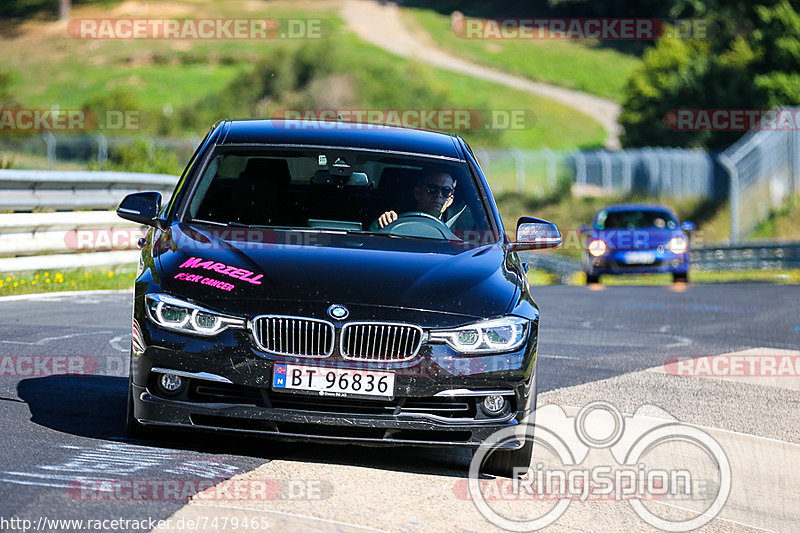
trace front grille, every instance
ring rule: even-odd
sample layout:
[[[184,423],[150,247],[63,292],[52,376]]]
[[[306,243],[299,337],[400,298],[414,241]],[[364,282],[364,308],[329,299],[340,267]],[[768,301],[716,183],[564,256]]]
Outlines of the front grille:
[[[348,323],[342,328],[341,341],[341,351],[342,357],[349,360],[366,361],[403,361],[413,358],[417,353],[421,345],[423,333],[421,328],[415,325],[392,323]]]
[[[265,406],[264,400],[260,389],[255,387],[249,387],[238,385],[222,383],[216,383],[203,380],[191,380],[188,392],[189,401],[205,403],[219,403],[249,405],[255,405],[261,407]]]
[[[300,357],[327,357],[332,354],[334,345],[334,328],[331,323],[321,320],[288,316],[267,315],[258,317],[254,321],[254,335],[259,348],[272,354]]]
[[[312,395],[292,394],[270,394],[272,408],[317,413],[386,417],[409,415],[431,415],[449,419],[472,418],[476,416],[475,403],[442,398],[434,398],[422,399],[408,398],[388,401],[322,397]]]

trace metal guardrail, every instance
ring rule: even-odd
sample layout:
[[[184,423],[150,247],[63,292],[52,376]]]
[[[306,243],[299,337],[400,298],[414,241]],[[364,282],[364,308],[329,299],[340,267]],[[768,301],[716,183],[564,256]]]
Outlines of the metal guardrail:
[[[120,219],[112,212],[88,212],[38,213],[18,213],[0,214],[0,257],[0,271],[35,270],[39,264],[67,268],[85,265],[117,264],[121,261],[135,261],[135,243],[143,228]],[[84,209],[114,209],[127,193],[143,190],[156,190],[170,196],[178,177],[169,175],[87,171],[67,172],[0,170],[0,210],[23,211],[46,208],[67,210]],[[725,245],[696,247],[691,250],[692,269],[700,270],[773,269],[800,269],[800,243],[761,242],[744,245]],[[578,261],[550,253],[532,253],[525,258],[533,268],[555,273],[562,282],[583,269]]]
[[[568,283],[573,275],[583,270],[580,262],[549,252],[536,251],[534,252],[525,252],[523,259],[529,264],[529,271],[536,270],[542,270],[556,275],[558,279],[559,283]]]
[[[695,271],[768,270],[783,270],[800,269],[800,243],[796,242],[779,243],[773,242],[760,242],[744,245],[716,245],[697,247],[690,250],[690,268]],[[531,252],[524,257],[532,270],[539,269],[556,275],[561,283],[569,282],[573,274],[583,271],[581,263],[573,259],[551,253]]]
[[[168,175],[119,172],[0,170],[0,211],[12,211],[0,215],[0,272],[12,272],[135,264],[137,255],[136,242],[143,233],[143,228],[119,218],[113,211],[127,194],[144,190],[160,191],[167,201],[179,177]],[[63,212],[26,212],[24,211],[54,210]],[[76,211],[81,209],[91,209],[104,211]]]
[[[692,249],[690,253],[691,268],[699,270],[769,270],[800,269],[800,243],[757,243],[742,245],[708,246]]]
[[[124,172],[78,171],[0,170],[0,211],[29,211],[45,209],[56,210],[101,209],[114,209],[126,194],[146,190],[155,190],[160,192],[167,198],[172,192],[179,177],[162,174],[147,174]]]

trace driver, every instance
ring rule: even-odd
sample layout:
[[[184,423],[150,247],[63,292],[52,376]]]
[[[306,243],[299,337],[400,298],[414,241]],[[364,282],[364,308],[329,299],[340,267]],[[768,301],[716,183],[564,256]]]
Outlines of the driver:
[[[441,219],[444,212],[453,202],[456,183],[452,176],[445,172],[433,172],[426,175],[418,181],[413,190],[413,194],[417,202],[417,210]],[[398,219],[398,214],[391,210],[382,214],[372,225],[371,230],[382,228]]]

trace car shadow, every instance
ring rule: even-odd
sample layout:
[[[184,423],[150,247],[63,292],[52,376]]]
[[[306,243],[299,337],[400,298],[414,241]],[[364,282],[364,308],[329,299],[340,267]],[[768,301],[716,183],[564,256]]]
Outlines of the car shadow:
[[[160,430],[156,437],[145,439],[130,439],[125,430],[127,378],[96,375],[55,375],[21,380],[17,386],[18,397],[29,406],[32,422],[53,430],[77,436],[107,441],[122,442],[158,448],[177,449],[216,454],[232,454],[267,460],[281,459],[296,462],[312,462],[320,464],[337,464],[395,471],[464,478],[468,475],[471,451],[461,449],[402,447],[376,447],[284,441],[272,438],[234,433]]]
[[[233,454],[268,460],[283,456],[295,451],[285,443],[266,444],[262,438],[244,439],[233,434],[215,433],[205,433],[171,430],[159,431],[158,438],[134,439],[127,436],[125,425],[127,402],[127,378],[98,375],[55,375],[21,380],[17,386],[17,395],[29,406],[32,422],[57,431],[77,436],[107,441],[122,442],[159,448],[177,449],[216,454]]]

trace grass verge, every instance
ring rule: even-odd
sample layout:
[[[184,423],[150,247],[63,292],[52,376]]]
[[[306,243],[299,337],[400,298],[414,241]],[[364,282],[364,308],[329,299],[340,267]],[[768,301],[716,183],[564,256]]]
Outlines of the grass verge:
[[[323,19],[328,30],[321,39],[271,40],[82,40],[69,38],[64,28],[53,22],[32,21],[21,24],[15,37],[0,40],[0,64],[12,73],[11,95],[20,101],[20,107],[47,109],[57,104],[63,109],[95,108],[102,117],[102,110],[142,110],[139,129],[130,133],[173,135],[202,135],[212,123],[223,117],[248,116],[270,116],[281,110],[336,109],[421,110],[475,110],[491,116],[496,111],[524,111],[532,118],[516,129],[497,122],[459,131],[474,146],[509,146],[563,149],[601,146],[606,135],[599,123],[573,109],[529,93],[402,59],[360,40],[342,24],[335,9],[314,3],[309,9],[285,2],[249,5],[246,17],[306,19],[310,17]],[[168,4],[171,17],[244,16],[225,4],[209,0],[177,1]],[[129,16],[127,2],[109,10],[96,5],[74,7],[73,17]],[[157,4],[138,4],[136,16],[164,16]],[[453,129],[442,123],[437,129]]]
[[[623,88],[630,74],[641,61],[637,57],[607,48],[601,48],[595,40],[530,39],[467,39],[458,37],[452,29],[450,17],[428,9],[404,8],[403,14],[407,27],[423,32],[440,47],[453,54],[478,63],[537,81],[546,82],[596,95],[620,102],[623,97]]]
[[[135,266],[116,269],[82,269],[58,271],[41,271],[17,274],[5,274],[0,277],[0,296],[78,290],[108,290],[129,289],[133,287],[136,271]]]

